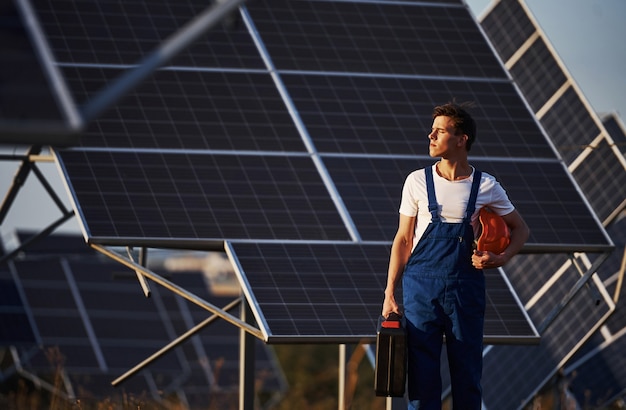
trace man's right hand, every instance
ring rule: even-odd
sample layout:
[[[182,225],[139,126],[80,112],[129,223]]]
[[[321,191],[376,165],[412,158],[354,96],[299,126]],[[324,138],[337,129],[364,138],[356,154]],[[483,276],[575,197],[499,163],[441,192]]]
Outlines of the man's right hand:
[[[391,296],[385,296],[385,298],[383,304],[381,315],[385,318],[387,318],[390,313],[394,312],[400,315],[402,315],[402,314],[399,309],[399,307],[395,300],[395,298],[392,294]]]

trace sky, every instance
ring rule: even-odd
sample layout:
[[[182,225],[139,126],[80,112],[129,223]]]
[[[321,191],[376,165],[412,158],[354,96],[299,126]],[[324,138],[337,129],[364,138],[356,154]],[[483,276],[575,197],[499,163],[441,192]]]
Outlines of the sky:
[[[526,0],[527,5],[581,91],[594,110],[599,113],[616,112],[626,123],[626,47],[623,42],[626,37],[626,0]],[[40,231],[59,218],[62,214],[48,196],[34,175],[30,175],[7,216],[0,226],[0,235],[6,235],[17,229]],[[70,210],[70,203],[64,186],[55,165],[50,163],[41,163],[38,167],[42,170],[60,198],[66,202],[66,207]],[[0,195],[3,199],[12,182],[18,162],[0,161]],[[476,17],[480,17],[489,4],[491,0],[465,0]],[[78,232],[79,228],[75,218],[58,227],[57,232]],[[21,149],[8,146],[0,146],[0,153],[5,154],[14,152],[23,153]]]

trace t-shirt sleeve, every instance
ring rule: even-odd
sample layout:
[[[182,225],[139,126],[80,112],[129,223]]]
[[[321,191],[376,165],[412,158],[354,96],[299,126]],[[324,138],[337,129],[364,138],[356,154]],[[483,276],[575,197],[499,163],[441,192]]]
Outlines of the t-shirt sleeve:
[[[488,203],[489,208],[493,210],[497,214],[501,216],[507,215],[515,210],[514,206],[510,200],[505,190],[499,182],[494,179],[493,181],[494,185],[491,190],[491,197],[489,205]]]
[[[417,215],[418,210],[417,191],[416,181],[414,173],[411,173],[406,179],[402,190],[402,194],[400,206],[399,213],[404,215],[413,217]]]

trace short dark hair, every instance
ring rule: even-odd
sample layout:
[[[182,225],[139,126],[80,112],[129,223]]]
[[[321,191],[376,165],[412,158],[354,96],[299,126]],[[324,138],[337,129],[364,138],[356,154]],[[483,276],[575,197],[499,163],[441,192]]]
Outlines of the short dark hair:
[[[469,107],[469,103],[458,104],[453,102],[434,107],[432,117],[433,119],[439,116],[445,116],[451,118],[456,131],[469,136],[466,145],[466,150],[469,151],[476,138],[476,122],[465,108]]]

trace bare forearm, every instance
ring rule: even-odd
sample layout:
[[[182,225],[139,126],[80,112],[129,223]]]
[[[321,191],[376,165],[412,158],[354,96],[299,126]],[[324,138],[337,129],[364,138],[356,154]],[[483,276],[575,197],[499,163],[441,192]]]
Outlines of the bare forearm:
[[[404,269],[410,255],[412,246],[407,240],[397,237],[392,246],[387,279],[387,284],[384,293],[384,300],[382,310],[382,316],[387,317],[390,312],[402,313],[399,310],[399,306],[395,298],[395,293],[401,280]]]
[[[387,278],[387,284],[385,290],[385,295],[393,295],[400,282],[406,264],[410,255],[410,245],[405,243],[404,241],[399,240],[394,242],[391,252]]]
[[[515,255],[522,249],[529,236],[529,231],[528,226],[524,225],[511,231],[510,244],[504,252],[507,261],[511,259]]]

